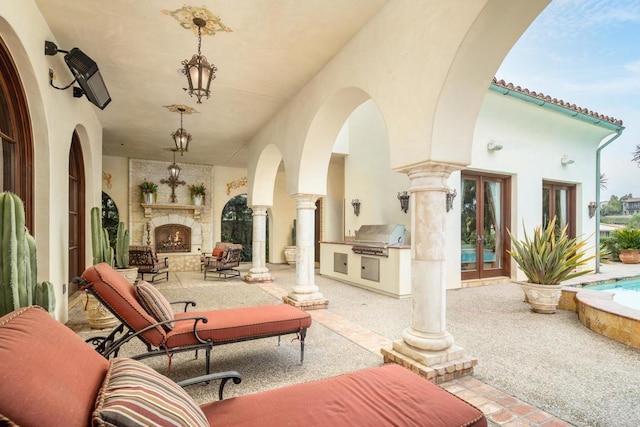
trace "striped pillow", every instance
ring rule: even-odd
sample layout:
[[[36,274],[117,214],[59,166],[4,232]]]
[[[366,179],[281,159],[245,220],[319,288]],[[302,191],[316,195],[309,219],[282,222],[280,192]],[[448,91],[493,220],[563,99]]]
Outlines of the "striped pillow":
[[[162,294],[152,285],[145,281],[140,281],[135,286],[138,300],[144,309],[153,317],[160,322],[174,319],[174,315],[170,304]],[[162,326],[167,330],[172,330],[174,326],[173,321]]]
[[[195,401],[179,386],[171,380],[138,361],[125,358],[116,358],[111,360],[109,369],[97,397],[93,418],[93,426],[115,427],[124,426],[129,427],[146,426],[209,426],[206,417]]]

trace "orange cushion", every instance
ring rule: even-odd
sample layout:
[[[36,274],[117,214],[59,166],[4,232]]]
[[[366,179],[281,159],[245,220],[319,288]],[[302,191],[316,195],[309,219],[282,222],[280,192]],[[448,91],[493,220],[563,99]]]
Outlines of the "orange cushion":
[[[303,328],[308,328],[312,322],[311,316],[306,312],[287,304],[246,307],[198,312],[176,313],[175,319],[192,316],[203,316],[208,318],[208,323],[198,323],[198,334],[204,340],[210,339],[215,343],[221,343],[241,339],[249,339],[295,332]],[[193,333],[193,321],[176,322],[173,330],[167,333],[166,346],[170,348],[198,343]]]
[[[212,256],[215,258],[221,258],[224,253],[224,249],[222,248],[214,248],[212,252]]]
[[[97,295],[99,295],[111,311],[126,322],[133,330],[139,330],[157,323],[155,319],[143,308],[137,299],[135,288],[120,274],[106,263],[102,263],[88,267],[83,273],[82,276]],[[160,325],[143,333],[142,337],[148,341],[153,345],[157,346],[163,344],[165,337],[165,331]]]
[[[109,367],[109,362],[70,329],[54,319],[45,311],[37,307],[33,306],[12,312],[0,318],[0,413],[18,425],[25,426],[91,426],[91,416],[99,389]]]
[[[324,426],[361,425],[372,426],[391,425],[437,427],[487,427],[487,421],[482,412],[478,409],[438,386],[398,365],[388,365],[381,367],[371,368],[323,380],[293,385],[278,389],[211,402],[201,407],[211,425],[238,426]]]

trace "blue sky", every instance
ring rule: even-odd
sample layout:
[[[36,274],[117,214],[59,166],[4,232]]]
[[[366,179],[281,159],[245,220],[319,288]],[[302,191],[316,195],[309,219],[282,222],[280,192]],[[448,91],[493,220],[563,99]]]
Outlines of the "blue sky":
[[[640,0],[553,0],[531,25],[512,49],[497,72],[496,77],[537,92],[570,102],[597,112],[623,120],[625,129],[621,137],[603,150],[601,169],[608,179],[607,188],[601,192],[601,200],[608,200],[611,195],[621,196],[630,193],[635,197],[640,197],[640,168],[631,161],[636,145],[640,143]]]

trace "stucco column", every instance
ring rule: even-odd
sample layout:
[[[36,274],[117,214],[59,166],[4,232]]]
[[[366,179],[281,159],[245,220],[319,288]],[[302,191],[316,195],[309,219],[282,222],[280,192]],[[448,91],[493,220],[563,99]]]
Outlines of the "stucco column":
[[[461,357],[464,353],[461,348],[453,345],[454,341],[453,337],[446,329],[446,244],[445,240],[446,224],[446,201],[448,189],[446,182],[451,173],[461,167],[444,163],[428,162],[403,170],[411,180],[410,192],[412,197],[411,226],[412,236],[412,293],[413,305],[411,326],[403,331],[402,340],[394,342],[393,349],[414,359],[428,366]]]
[[[249,272],[244,279],[248,282],[269,282],[273,280],[265,262],[266,256],[266,232],[267,210],[267,206],[252,206],[253,233],[252,250],[252,266]]]
[[[296,235],[296,284],[289,295],[289,299],[298,302],[325,300],[314,282],[315,264],[315,246],[314,242],[315,226],[315,203],[319,196],[308,194],[297,194],[293,196],[296,201],[297,216]]]

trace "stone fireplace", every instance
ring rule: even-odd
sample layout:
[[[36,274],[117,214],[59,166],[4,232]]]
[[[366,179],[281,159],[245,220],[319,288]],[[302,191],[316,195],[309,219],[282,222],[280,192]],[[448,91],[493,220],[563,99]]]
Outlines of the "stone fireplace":
[[[192,217],[178,214],[168,214],[154,217],[146,223],[143,241],[153,247],[161,259],[168,257],[170,271],[198,271],[200,267],[200,257],[202,249],[203,233],[203,225]]]
[[[165,224],[155,228],[154,232],[155,242],[155,252],[160,253],[191,252],[191,228],[187,226],[179,224]]]

